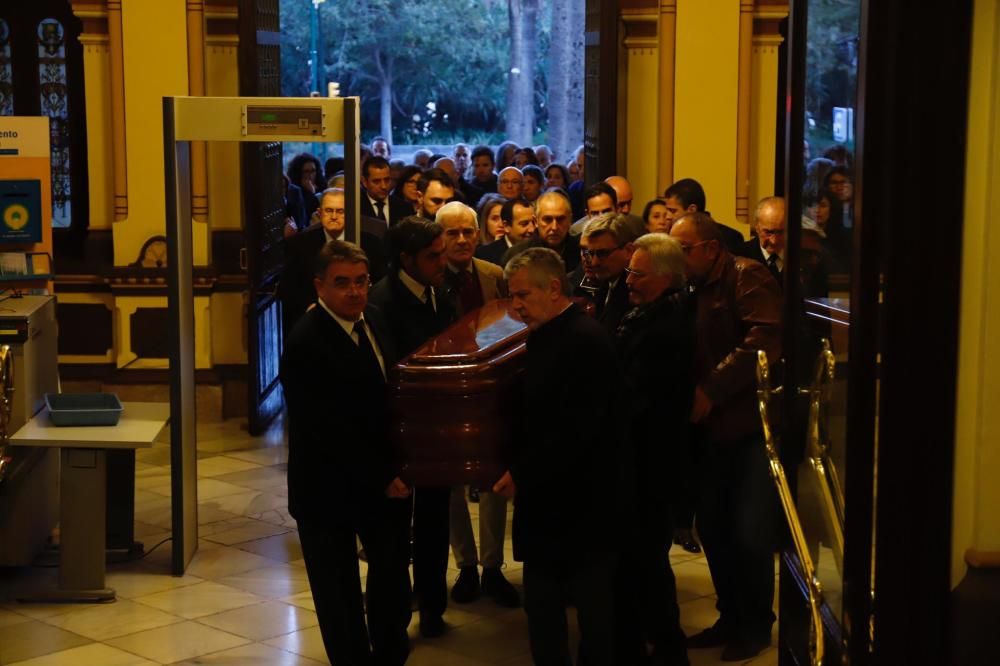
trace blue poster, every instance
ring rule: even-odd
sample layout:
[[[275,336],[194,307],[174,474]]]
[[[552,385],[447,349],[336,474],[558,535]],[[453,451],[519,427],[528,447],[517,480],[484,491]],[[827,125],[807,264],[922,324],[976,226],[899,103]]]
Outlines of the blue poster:
[[[0,180],[0,243],[37,243],[42,241],[41,192],[41,182],[37,180]]]

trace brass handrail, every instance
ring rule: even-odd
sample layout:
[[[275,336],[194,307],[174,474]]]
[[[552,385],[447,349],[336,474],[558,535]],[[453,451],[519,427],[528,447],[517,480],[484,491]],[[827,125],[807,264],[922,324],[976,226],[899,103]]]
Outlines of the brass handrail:
[[[831,548],[838,571],[842,574],[844,545],[843,527],[844,523],[844,498],[836,468],[830,455],[827,412],[829,407],[831,386],[835,377],[835,359],[828,339],[822,339],[822,348],[816,362],[812,386],[807,389],[800,389],[800,393],[809,396],[810,406],[806,449],[808,461],[816,477],[824,507],[823,515],[825,520]]]
[[[769,462],[769,470],[778,492],[793,541],[808,590],[808,597],[811,613],[811,621],[809,641],[811,662],[812,666],[822,666],[824,655],[824,644],[823,629],[820,611],[823,598],[822,587],[816,573],[788,482],[779,456],[774,434],[770,426],[768,410],[772,396],[780,394],[782,389],[771,387],[769,365],[765,351],[758,351],[757,373],[758,391],[758,402],[765,439],[765,447]]]
[[[11,460],[6,454],[9,438],[8,428],[12,411],[12,394],[14,390],[13,354],[9,345],[0,345],[0,480],[2,480],[5,471]]]

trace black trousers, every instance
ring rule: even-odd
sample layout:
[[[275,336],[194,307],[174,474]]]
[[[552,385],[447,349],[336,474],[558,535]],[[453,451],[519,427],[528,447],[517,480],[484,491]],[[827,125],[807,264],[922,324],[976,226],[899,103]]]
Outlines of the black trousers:
[[[669,559],[669,550],[672,544],[674,512],[666,507],[657,507],[654,498],[640,499],[636,525],[630,543],[621,556],[617,577],[616,652],[618,665],[643,664],[646,656],[646,643],[653,645],[653,654],[662,659],[679,661],[686,654],[685,637],[680,625],[680,612],[677,600],[676,582]]]
[[[615,575],[617,567],[617,556],[609,553],[581,555],[553,560],[525,560],[523,576],[525,598],[524,605],[528,620],[529,642],[534,663],[538,666],[570,666],[572,662],[568,643],[567,606],[576,605],[580,636],[579,661],[580,666],[611,666],[615,663]]]
[[[449,527],[450,487],[419,487],[414,491],[413,524],[413,568],[414,586],[421,618],[442,616],[447,606],[447,571],[450,542]]]
[[[775,617],[772,609],[774,597],[774,553],[779,525],[778,496],[769,474],[762,436],[751,436],[738,441],[706,443],[701,453],[699,499],[697,511],[697,525],[718,598],[717,606],[723,626],[732,638],[758,640],[768,639]]]
[[[405,662],[408,654],[407,626],[410,622],[408,556],[409,501],[384,499],[373,501],[352,524],[309,520],[298,521],[300,542],[326,652],[332,665],[354,665],[399,666]],[[361,589],[355,535],[360,538],[368,559],[367,594],[367,627]]]

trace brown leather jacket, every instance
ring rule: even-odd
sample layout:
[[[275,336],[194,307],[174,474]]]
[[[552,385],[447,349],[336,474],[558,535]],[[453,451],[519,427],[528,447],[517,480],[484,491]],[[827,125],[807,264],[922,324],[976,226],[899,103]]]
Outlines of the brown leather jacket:
[[[699,385],[714,404],[705,422],[711,440],[717,442],[732,441],[762,431],[756,396],[756,359],[758,350],[765,350],[770,363],[776,363],[781,355],[781,338],[782,298],[779,286],[765,266],[751,259],[733,256],[723,249],[705,282],[696,288],[697,320],[696,375]]]

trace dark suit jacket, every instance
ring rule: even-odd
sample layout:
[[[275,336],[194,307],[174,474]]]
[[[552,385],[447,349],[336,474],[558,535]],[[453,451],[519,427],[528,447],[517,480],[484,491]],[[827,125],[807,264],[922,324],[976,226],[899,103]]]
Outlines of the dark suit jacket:
[[[598,320],[603,324],[610,335],[614,335],[623,317],[632,307],[629,301],[628,288],[626,282],[626,275],[623,271],[609,297],[607,292],[610,281],[603,283],[594,296],[595,312]]]
[[[386,198],[385,214],[387,215],[389,226],[393,226],[400,220],[407,216],[414,214],[411,208],[405,202],[391,196]],[[362,188],[360,195],[360,212],[363,217],[367,217],[379,219],[375,208],[370,201],[367,191]]]
[[[473,257],[473,267],[483,298],[484,303],[507,296],[507,289],[503,277],[503,271],[491,262]],[[465,314],[462,309],[458,292],[457,275],[449,268],[446,273],[446,279],[449,285],[448,293],[452,299],[452,305],[458,317]]]
[[[320,306],[302,316],[286,340],[280,368],[280,377],[288,410],[288,471],[289,511],[295,519],[340,523],[354,521],[365,506],[384,498],[384,489],[394,477],[388,427],[388,395],[384,377],[365,361],[358,346],[337,322]],[[395,353],[383,319],[376,308],[369,306],[363,316],[378,342],[387,370],[395,360]]]
[[[684,292],[666,292],[654,302],[630,311],[623,319],[615,337],[625,381],[624,400],[630,439],[633,443],[636,457],[637,486],[640,496],[639,510],[655,518],[659,512],[663,529],[668,527],[667,516],[680,497],[679,492],[689,479],[691,472],[691,425],[689,421],[694,391],[695,316],[692,300]]]
[[[767,268],[767,262],[765,258],[758,238],[753,237],[742,244],[738,251],[733,254],[751,259],[752,259],[766,266]],[[783,289],[783,279],[779,279],[780,273],[775,277],[779,287]]]
[[[510,412],[518,433],[514,440],[512,473],[517,489],[514,505],[513,542],[515,559],[520,561],[559,560],[588,553],[614,551],[620,546],[618,540],[612,537],[627,505],[625,476],[628,457],[620,431],[619,402],[622,381],[613,345],[603,327],[573,304],[568,309],[529,334],[526,344],[526,364],[519,406]]]
[[[743,246],[745,242],[743,235],[738,231],[721,223],[717,223],[723,239],[723,244],[730,253],[737,254]]]
[[[284,328],[287,336],[297,320],[316,299],[316,294],[313,282],[316,257],[327,240],[322,225],[315,225],[286,239],[284,269],[278,287],[278,296],[282,303]],[[373,235],[362,231],[360,245],[369,257],[369,271],[372,280],[376,281],[386,274],[386,261],[382,242]]]
[[[438,290],[436,294],[437,311],[433,313],[401,282],[396,271],[390,268],[390,272],[371,289],[369,301],[381,309],[385,316],[395,349],[401,359],[409,355],[431,338],[445,330],[456,318],[451,295],[445,290]]]
[[[562,245],[557,251],[564,262],[567,273],[571,273],[577,268],[581,261],[580,252],[580,237],[568,233]],[[500,265],[505,265],[511,258],[527,249],[534,247],[549,247],[544,241],[538,238],[519,242],[510,248],[503,256]]]
[[[501,238],[490,243],[477,246],[475,253],[476,257],[502,267],[503,266],[502,259],[509,247],[505,238]]]
[[[309,219],[306,214],[302,190],[299,186],[289,183],[286,191],[285,200],[285,215],[294,219],[297,227],[300,230],[305,229],[309,224]]]

